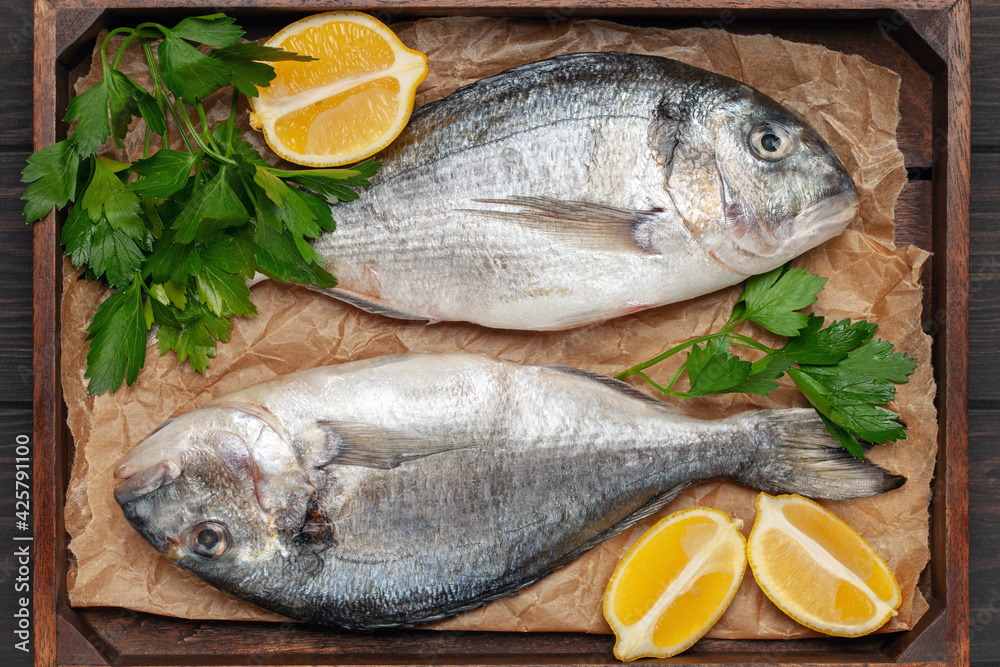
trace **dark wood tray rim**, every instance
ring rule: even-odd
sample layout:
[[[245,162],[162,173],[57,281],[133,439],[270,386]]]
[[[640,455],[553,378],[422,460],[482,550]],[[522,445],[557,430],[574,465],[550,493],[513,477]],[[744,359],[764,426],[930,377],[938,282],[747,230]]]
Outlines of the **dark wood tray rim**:
[[[497,15],[540,15],[553,10],[568,15],[704,14],[725,9],[773,16],[850,17],[880,15],[904,18],[920,49],[941,61],[935,72],[934,117],[944,139],[933,152],[932,215],[935,337],[933,354],[938,387],[939,453],[932,505],[932,587],[936,592],[929,611],[913,630],[859,643],[823,639],[788,642],[707,642],[709,650],[696,656],[705,663],[963,665],[969,663],[967,442],[969,155],[970,105],[969,74],[969,0],[906,0],[892,3],[857,0],[731,0],[723,4],[709,0],[548,0],[443,0],[351,2],[347,0],[312,0],[306,7],[294,0],[217,0],[209,7],[234,12],[268,9],[302,12],[348,8],[414,15],[491,13]],[[160,657],[120,652],[108,635],[89,634],[65,602],[65,538],[62,527],[62,468],[65,464],[64,410],[59,383],[59,247],[54,214],[34,225],[34,434],[37,452],[34,466],[35,518],[35,664],[47,667],[59,664],[172,664],[183,657],[183,664],[278,664],[245,654],[196,651]],[[282,628],[289,642],[278,658],[285,664],[328,662],[339,664],[420,663],[469,664],[612,664],[604,638],[573,634],[525,636],[505,633],[431,633],[418,630],[385,634],[345,635],[314,627]],[[57,35],[57,16],[75,13],[96,16],[103,10],[120,11],[190,9],[211,10],[195,0],[114,0],[35,0],[34,149],[54,143],[61,130],[57,113],[64,103],[58,92],[58,45],[70,42],[74,36]],[[274,628],[267,624],[234,624],[163,620],[148,626],[160,628],[195,626],[225,641],[252,642],[257,631]],[[90,616],[109,632],[138,616],[130,611],[98,609]],[[309,649],[325,639],[344,642],[344,650],[315,655]],[[690,664],[683,654],[666,663]]]

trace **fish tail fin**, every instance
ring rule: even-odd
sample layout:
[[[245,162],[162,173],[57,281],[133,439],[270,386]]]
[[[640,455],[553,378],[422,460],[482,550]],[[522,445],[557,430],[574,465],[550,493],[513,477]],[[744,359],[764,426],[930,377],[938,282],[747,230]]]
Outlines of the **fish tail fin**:
[[[838,441],[828,434],[818,415],[811,409],[758,410],[746,415],[752,419],[759,445],[753,461],[734,477],[737,481],[770,493],[797,493],[808,497],[841,500],[872,496],[898,488],[906,481],[904,477],[893,474],[870,462],[854,458]]]

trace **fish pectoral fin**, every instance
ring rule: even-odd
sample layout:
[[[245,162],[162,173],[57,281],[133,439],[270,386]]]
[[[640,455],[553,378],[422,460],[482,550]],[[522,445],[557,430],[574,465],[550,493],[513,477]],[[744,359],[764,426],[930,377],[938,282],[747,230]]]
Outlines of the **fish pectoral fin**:
[[[317,422],[324,435],[323,450],[315,467],[323,467],[327,465],[347,465],[381,469],[393,469],[404,463],[446,452],[468,448],[467,443],[442,440],[420,435],[413,435],[385,427],[363,423],[343,421],[321,421]]]
[[[625,209],[585,202],[541,197],[512,196],[501,199],[476,199],[472,201],[491,207],[479,209],[465,209],[465,212],[499,218],[557,237],[562,240],[591,249],[608,251],[658,253],[650,243],[650,226],[662,211]]]

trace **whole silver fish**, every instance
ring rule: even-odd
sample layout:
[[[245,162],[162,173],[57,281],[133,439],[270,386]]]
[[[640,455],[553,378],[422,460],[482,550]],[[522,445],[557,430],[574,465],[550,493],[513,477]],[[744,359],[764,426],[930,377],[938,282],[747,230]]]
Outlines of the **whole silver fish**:
[[[840,499],[872,495],[898,486],[902,480],[871,464],[853,459],[828,435],[812,410],[758,410],[711,422],[691,418],[617,380],[567,367],[526,366],[474,354],[392,356],[295,373],[237,391],[163,424],[124,458],[114,475],[124,479],[114,493],[130,523],[168,559],[228,593],[293,618],[353,628],[376,628],[415,624],[445,617],[512,593],[532,583],[663,506],[690,483],[725,476],[762,490]]]
[[[401,136],[379,156],[384,166],[358,200],[336,207],[337,228],[313,244],[340,283],[327,293],[369,311],[399,318],[468,321],[495,328],[553,330],[573,327],[708,293],[771,269],[840,233],[855,217],[859,198],[844,166],[812,128],[771,99],[737,81],[664,58],[611,52],[574,54],[536,62],[484,79],[416,111]]]

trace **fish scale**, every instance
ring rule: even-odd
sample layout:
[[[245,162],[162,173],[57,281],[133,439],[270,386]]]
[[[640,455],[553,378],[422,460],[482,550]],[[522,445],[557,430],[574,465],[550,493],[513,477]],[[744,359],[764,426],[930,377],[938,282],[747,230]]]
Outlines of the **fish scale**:
[[[696,420],[611,378],[564,367],[527,366],[471,354],[394,356],[305,371],[237,391],[172,420],[129,453],[114,473],[124,480],[114,492],[126,517],[147,540],[175,562],[228,593],[297,619],[365,629],[418,624],[445,617],[520,590],[663,506],[689,483],[725,476],[770,491],[792,491],[841,500],[894,489],[902,480],[843,451],[811,409],[753,411],[720,420]],[[206,556],[195,540],[204,531],[219,531],[226,550]]]
[[[496,328],[536,330],[565,329],[704,294],[771,269],[839,233],[856,216],[857,194],[844,166],[808,125],[768,98],[738,82],[664,58],[620,53],[593,53],[562,56],[519,67],[478,82],[417,110],[399,138],[379,155],[383,167],[354,202],[341,202],[333,211],[338,227],[313,243],[339,282],[336,288],[319,290],[377,314],[409,319],[466,321]],[[786,136],[785,155],[764,159],[752,144],[755,129],[764,127],[771,137]]]

